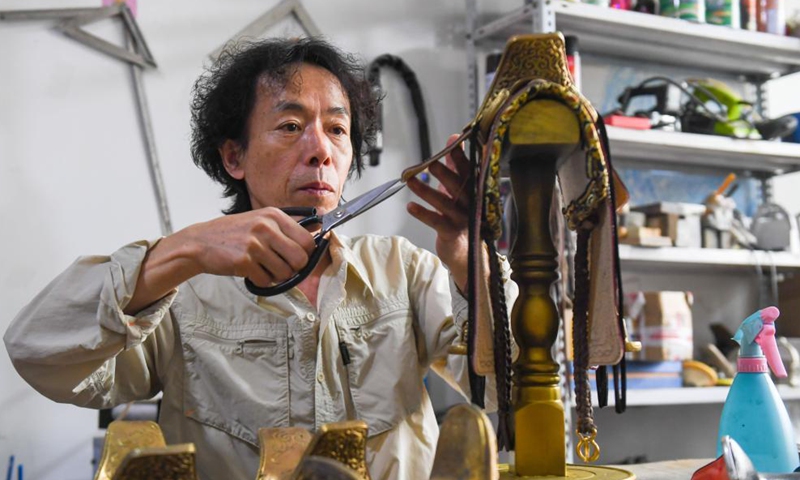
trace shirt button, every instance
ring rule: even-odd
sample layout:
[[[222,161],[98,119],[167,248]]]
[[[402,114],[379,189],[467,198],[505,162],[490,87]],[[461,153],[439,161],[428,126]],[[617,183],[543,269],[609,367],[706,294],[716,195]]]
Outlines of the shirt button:
[[[324,375],[321,373],[319,373],[317,377],[318,382],[322,383],[324,380]]]
[[[316,318],[315,314],[311,312],[308,312],[306,315],[307,320],[312,321],[314,321]]]

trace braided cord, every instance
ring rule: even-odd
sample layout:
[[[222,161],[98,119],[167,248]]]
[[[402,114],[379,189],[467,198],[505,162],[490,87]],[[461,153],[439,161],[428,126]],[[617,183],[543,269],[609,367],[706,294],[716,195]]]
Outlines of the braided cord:
[[[487,241],[489,253],[490,277],[490,292],[492,304],[494,329],[494,357],[499,419],[497,433],[498,449],[513,450],[514,446],[513,413],[511,402],[512,365],[509,321],[504,289],[499,267],[500,260],[498,256],[495,243],[491,241]]]

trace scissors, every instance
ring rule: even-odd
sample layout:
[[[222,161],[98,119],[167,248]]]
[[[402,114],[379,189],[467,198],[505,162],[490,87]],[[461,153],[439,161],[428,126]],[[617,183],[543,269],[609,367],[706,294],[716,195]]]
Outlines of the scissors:
[[[330,245],[326,236],[331,230],[349,221],[389,198],[406,186],[405,176],[401,178],[389,181],[372,189],[326,214],[318,215],[315,207],[289,207],[281,209],[287,215],[304,217],[297,222],[303,227],[314,224],[321,224],[321,228],[314,238],[316,246],[309,259],[307,265],[286,281],[269,287],[259,287],[249,280],[245,278],[245,285],[251,293],[262,296],[273,296],[286,292],[304,280],[314,269]]]

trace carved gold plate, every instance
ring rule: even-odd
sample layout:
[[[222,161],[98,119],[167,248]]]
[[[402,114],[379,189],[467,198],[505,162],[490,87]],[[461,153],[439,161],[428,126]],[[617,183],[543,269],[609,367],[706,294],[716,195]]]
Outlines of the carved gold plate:
[[[111,480],[127,454],[136,448],[151,447],[165,447],[166,443],[160,428],[155,422],[147,421],[115,421],[110,423],[106,431],[101,458],[94,480]]]

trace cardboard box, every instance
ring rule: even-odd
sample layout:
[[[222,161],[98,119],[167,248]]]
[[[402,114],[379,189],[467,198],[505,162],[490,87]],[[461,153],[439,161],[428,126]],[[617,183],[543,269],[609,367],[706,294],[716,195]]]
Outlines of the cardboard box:
[[[691,308],[692,302],[691,293],[676,291],[662,291],[658,292],[639,292],[627,294],[625,301],[626,317],[629,321],[628,330],[631,340],[642,342],[642,351],[629,354],[631,359],[657,362],[664,361],[679,361],[691,359],[693,355],[693,333]]]
[[[666,236],[662,236],[659,228],[633,226],[633,227],[628,228],[627,233],[624,237],[620,238],[620,243],[639,246],[657,247],[666,246],[671,246],[672,242],[670,238]]]
[[[668,202],[657,203],[639,206],[630,210],[643,213],[647,216],[646,226],[661,229],[662,235],[669,237],[674,246],[697,248],[701,248],[701,215],[705,212],[706,206],[699,204]]]

